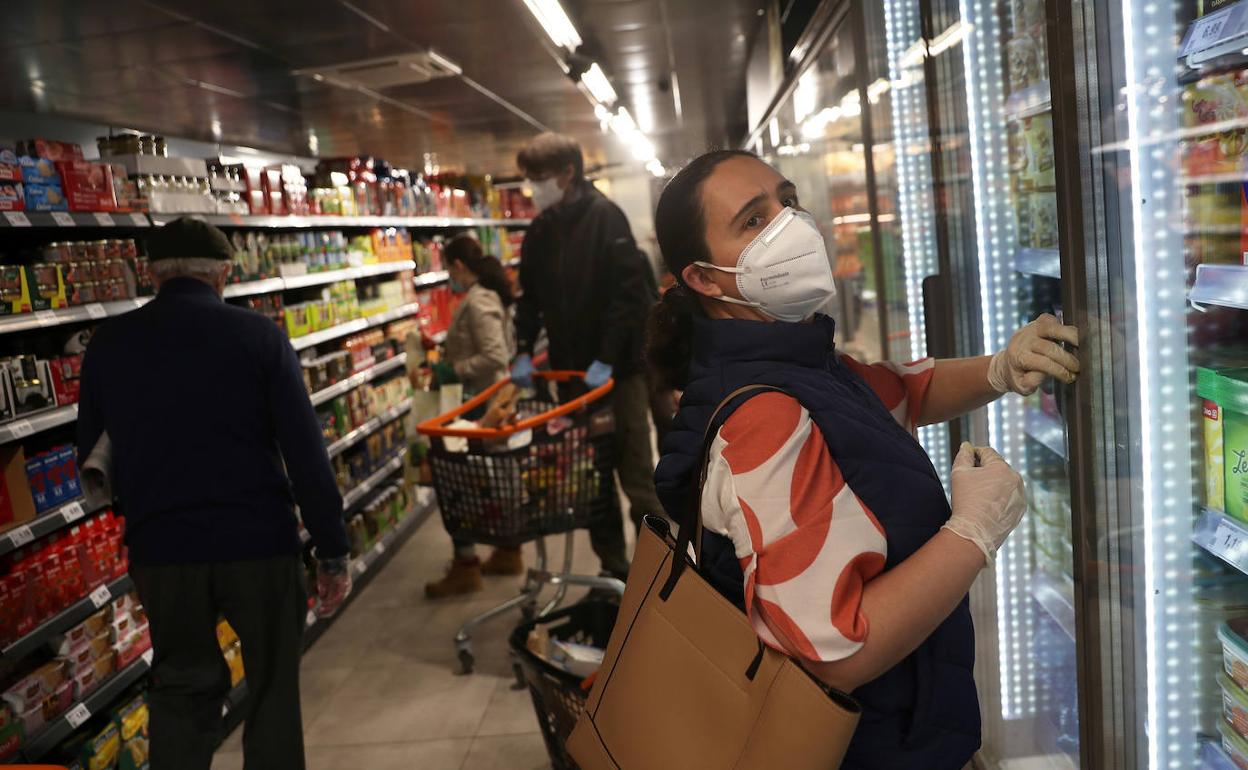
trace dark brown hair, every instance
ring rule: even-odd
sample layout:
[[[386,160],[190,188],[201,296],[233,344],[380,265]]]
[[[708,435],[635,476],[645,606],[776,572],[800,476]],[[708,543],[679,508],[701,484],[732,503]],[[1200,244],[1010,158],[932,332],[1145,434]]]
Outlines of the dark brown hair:
[[[444,260],[448,266],[453,262],[463,263],[476,277],[480,285],[495,292],[499,297],[505,308],[514,303],[511,284],[500,261],[494,256],[485,254],[479,242],[471,234],[463,233],[451,239],[443,249]]]
[[[692,335],[695,316],[703,314],[697,295],[685,285],[682,273],[687,266],[698,261],[710,261],[701,188],[706,180],[722,162],[735,157],[758,158],[753,153],[742,150],[715,150],[697,157],[672,178],[661,194],[655,214],[656,237],[666,266],[677,282],[653,309],[648,322],[646,359],[657,381],[675,389],[683,389],[687,383],[689,362],[692,356]]]
[[[573,180],[579,180],[584,175],[584,162],[581,145],[573,138],[563,134],[545,132],[532,139],[517,155],[517,165],[523,174],[529,176],[561,173],[570,164],[573,168]]]

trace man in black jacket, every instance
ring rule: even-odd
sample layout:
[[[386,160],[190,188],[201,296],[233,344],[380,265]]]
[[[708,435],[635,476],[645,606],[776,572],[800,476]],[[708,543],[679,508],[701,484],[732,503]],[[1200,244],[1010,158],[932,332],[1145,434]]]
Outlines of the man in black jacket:
[[[518,355],[512,377],[523,384],[532,371],[531,354],[540,330],[546,328],[551,368],[587,371],[586,384],[594,388],[614,376],[613,400],[616,422],[617,473],[635,525],[647,514],[662,512],[653,485],[654,465],[648,416],[649,390],[642,360],[645,320],[657,297],[652,270],[637,248],[624,213],[584,178],[582,149],[573,138],[548,132],[537,137],[518,154],[518,166],[534,189],[534,201],[542,211],[529,228],[523,244],[520,277],[522,292],[516,311]],[[622,519],[605,521],[591,530],[591,541],[605,571],[622,578],[628,570]]]
[[[224,303],[221,296],[234,256],[228,239],[214,226],[183,218],[154,231],[146,240],[159,295],[146,306],[103,324],[90,343],[83,362],[78,427],[80,465],[105,438],[111,451],[111,487],[125,520],[131,571],[150,623],[154,655],[149,697],[152,770],[209,770],[222,725],[222,704],[231,682],[214,630],[222,615],[240,636],[248,689],[243,744],[246,768],[303,770],[304,762],[299,692],[299,666],[307,605],[295,502],[320,559],[317,582],[321,614],[331,614],[350,592],[349,552],[341,498],[295,351],[280,329],[268,317]]]

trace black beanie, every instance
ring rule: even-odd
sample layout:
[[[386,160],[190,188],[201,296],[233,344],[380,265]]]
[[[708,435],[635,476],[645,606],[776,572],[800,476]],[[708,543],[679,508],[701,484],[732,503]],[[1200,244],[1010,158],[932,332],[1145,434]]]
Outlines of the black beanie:
[[[164,259],[181,258],[202,258],[228,261],[233,259],[234,250],[228,238],[220,229],[201,220],[190,217],[181,217],[151,231],[145,240],[149,259],[154,262]]]

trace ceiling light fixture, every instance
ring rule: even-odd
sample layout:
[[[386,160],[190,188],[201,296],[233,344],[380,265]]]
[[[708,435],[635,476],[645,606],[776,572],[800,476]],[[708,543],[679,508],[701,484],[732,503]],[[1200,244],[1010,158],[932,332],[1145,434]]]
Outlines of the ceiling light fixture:
[[[557,46],[572,51],[576,50],[582,43],[582,39],[558,0],[523,0],[526,6],[536,19],[553,43]]]
[[[607,106],[613,105],[618,100],[618,96],[600,66],[595,61],[580,77],[581,82],[598,102]]]

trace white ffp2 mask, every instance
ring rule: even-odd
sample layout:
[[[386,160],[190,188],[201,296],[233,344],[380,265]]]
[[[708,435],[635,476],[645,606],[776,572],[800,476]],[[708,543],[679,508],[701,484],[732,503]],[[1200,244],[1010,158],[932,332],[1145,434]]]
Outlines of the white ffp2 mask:
[[[743,299],[726,296],[717,297],[722,301],[756,308],[777,321],[798,322],[805,320],[823,308],[836,291],[823,237],[810,213],[786,207],[741,253],[735,268],[728,268],[701,261],[695,262],[698,266],[736,274],[737,288]]]
[[[563,191],[559,188],[556,180],[552,177],[541,181],[530,181],[529,184],[532,190],[532,198],[539,211],[543,211],[560,202],[563,197]]]

